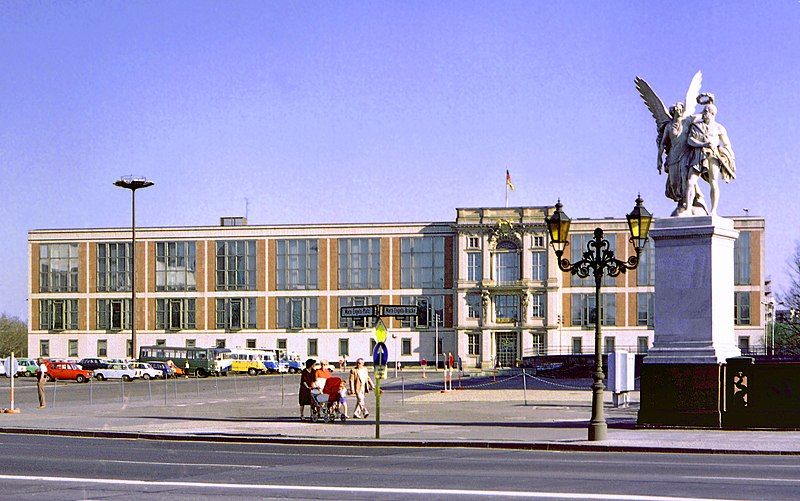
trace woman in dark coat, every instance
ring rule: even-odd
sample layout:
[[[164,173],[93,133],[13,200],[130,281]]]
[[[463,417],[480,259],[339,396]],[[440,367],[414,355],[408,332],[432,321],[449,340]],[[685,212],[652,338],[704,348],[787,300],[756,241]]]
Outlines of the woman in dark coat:
[[[315,360],[309,358],[305,363],[305,368],[301,373],[301,377],[299,393],[300,417],[301,421],[305,419],[304,414],[305,410],[305,406],[309,406],[313,405],[313,397],[311,393],[311,389],[316,380],[315,369],[314,371]]]

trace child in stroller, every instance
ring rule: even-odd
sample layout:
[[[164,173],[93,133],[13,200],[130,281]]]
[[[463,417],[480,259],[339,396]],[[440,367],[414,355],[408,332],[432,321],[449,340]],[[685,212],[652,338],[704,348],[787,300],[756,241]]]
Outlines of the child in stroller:
[[[333,422],[338,418],[342,421],[346,421],[347,411],[346,397],[347,393],[346,383],[340,377],[330,377],[328,378],[318,378],[316,386],[312,390],[312,395],[314,400],[314,404],[311,409],[311,419],[313,423],[321,420],[325,422]]]

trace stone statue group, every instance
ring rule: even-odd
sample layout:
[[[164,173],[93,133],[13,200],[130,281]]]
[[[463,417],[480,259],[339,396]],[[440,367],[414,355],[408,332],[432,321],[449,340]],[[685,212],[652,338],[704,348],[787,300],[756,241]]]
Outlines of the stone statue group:
[[[717,108],[714,102],[714,94],[700,92],[702,75],[699,70],[693,78],[687,92],[685,102],[679,102],[668,109],[646,81],[639,77],[635,78],[636,88],[656,121],[658,129],[658,171],[667,173],[665,195],[678,204],[671,216],[716,215],[719,198],[719,178],[727,182],[735,178],[735,160],[726,129],[716,121]],[[710,208],[698,184],[699,179],[705,180],[710,186]],[[704,106],[700,115],[695,114],[696,103]]]

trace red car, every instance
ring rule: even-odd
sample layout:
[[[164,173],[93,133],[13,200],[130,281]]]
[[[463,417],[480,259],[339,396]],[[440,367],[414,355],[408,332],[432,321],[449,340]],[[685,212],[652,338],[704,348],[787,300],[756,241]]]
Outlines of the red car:
[[[92,371],[80,369],[76,364],[68,362],[47,362],[47,377],[49,381],[60,380],[74,380],[79,383],[83,383],[89,381],[92,377]]]

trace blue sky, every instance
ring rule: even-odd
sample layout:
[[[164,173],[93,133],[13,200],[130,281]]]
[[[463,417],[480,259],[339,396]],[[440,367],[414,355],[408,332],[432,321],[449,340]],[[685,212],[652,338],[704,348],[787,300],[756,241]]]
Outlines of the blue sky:
[[[800,2],[790,0],[757,2],[610,2],[606,1],[512,2],[0,2],[0,161],[4,175],[0,188],[0,311],[27,318],[27,231],[35,228],[124,227],[130,223],[130,194],[111,185],[125,174],[145,175],[157,184],[137,195],[137,223],[142,226],[214,225],[222,215],[243,215],[247,197],[252,224],[454,220],[456,207],[503,206],[505,169],[509,169],[517,189],[510,197],[510,205],[548,205],[561,198],[570,217],[624,216],[639,191],[655,216],[668,216],[674,206],[663,196],[664,178],[656,173],[655,125],[633,87],[633,76],[642,75],[668,104],[683,98],[690,79],[699,68],[704,74],[703,90],[713,92],[737,158],[737,180],[722,187],[720,214],[754,214],[767,217],[767,273],[779,287],[787,285],[785,264],[800,236],[797,222],[800,154],[797,86],[800,81]]]

